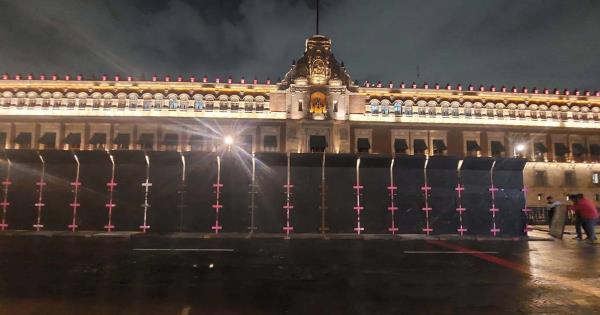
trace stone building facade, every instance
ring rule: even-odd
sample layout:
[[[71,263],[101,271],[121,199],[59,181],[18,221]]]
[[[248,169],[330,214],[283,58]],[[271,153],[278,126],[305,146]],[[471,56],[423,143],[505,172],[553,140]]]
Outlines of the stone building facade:
[[[568,193],[580,192],[600,203],[600,92],[591,92],[463,86],[418,85],[367,83],[359,85],[351,80],[343,64],[334,59],[329,38],[319,35],[307,39],[304,53],[279,82],[224,79],[169,77],[144,81],[129,77],[102,77],[97,80],[66,76],[3,75],[0,81],[0,146],[13,149],[103,150],[107,149],[188,150],[216,151],[230,149],[248,153],[265,151],[394,154],[453,155],[460,156],[520,156],[530,160],[525,169],[525,183],[528,188],[527,201],[530,206],[543,205],[548,194],[563,199]],[[235,138],[232,147],[223,143],[226,136]]]

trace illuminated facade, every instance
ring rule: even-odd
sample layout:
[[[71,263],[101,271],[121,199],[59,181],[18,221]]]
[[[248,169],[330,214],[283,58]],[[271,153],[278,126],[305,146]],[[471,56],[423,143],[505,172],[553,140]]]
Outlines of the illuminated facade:
[[[278,83],[225,79],[168,78],[140,81],[130,77],[93,80],[76,77],[4,75],[0,81],[0,147],[21,149],[66,149],[83,150],[104,149],[189,150],[216,151],[224,148],[223,138],[229,134],[235,138],[234,148],[252,152],[268,151],[293,152],[325,151],[334,153],[355,152],[471,156],[506,156],[519,155],[530,160],[525,171],[529,205],[543,205],[548,194],[561,198],[569,193],[580,192],[599,202],[600,196],[600,92],[561,91],[429,85],[356,84],[332,53],[330,39],[316,34],[307,40],[304,54]]]

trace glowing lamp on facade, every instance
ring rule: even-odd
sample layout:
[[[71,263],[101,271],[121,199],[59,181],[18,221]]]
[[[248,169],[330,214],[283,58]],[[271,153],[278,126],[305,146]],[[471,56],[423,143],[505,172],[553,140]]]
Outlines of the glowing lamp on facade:
[[[232,145],[234,141],[232,136],[225,136],[224,139],[224,143],[229,146],[231,146]]]
[[[522,152],[525,150],[526,146],[523,144],[518,144],[514,146],[514,150],[513,154],[516,158],[517,154],[517,153]]]

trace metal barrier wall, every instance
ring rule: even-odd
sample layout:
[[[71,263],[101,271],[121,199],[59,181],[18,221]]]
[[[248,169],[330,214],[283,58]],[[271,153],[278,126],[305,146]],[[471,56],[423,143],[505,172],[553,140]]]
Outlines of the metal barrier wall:
[[[261,153],[253,156],[235,151],[222,153],[131,151],[65,151],[5,150],[0,156],[0,175],[2,182],[0,197],[2,229],[142,231],[156,233],[180,232],[227,233],[280,233],[286,236],[296,233],[443,234],[519,236],[525,234],[527,221],[522,174],[525,160],[516,159],[465,158],[460,166],[457,158],[449,156],[398,156],[308,153],[304,154]]]

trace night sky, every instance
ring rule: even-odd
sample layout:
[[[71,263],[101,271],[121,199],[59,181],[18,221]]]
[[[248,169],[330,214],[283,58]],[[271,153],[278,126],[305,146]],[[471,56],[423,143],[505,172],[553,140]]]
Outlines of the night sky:
[[[159,74],[233,77],[237,79],[241,76],[275,79],[284,75],[294,58],[299,58],[303,51],[304,39],[314,33],[315,7],[313,0],[218,0],[210,1],[188,0],[0,0],[0,73],[48,73],[93,75],[114,74],[151,77],[155,73]],[[321,0],[321,33],[333,39],[333,51],[338,60],[344,61],[352,79],[376,81],[451,83],[561,88],[600,89],[600,0],[512,0],[504,1],[482,0],[419,0],[409,1]]]

